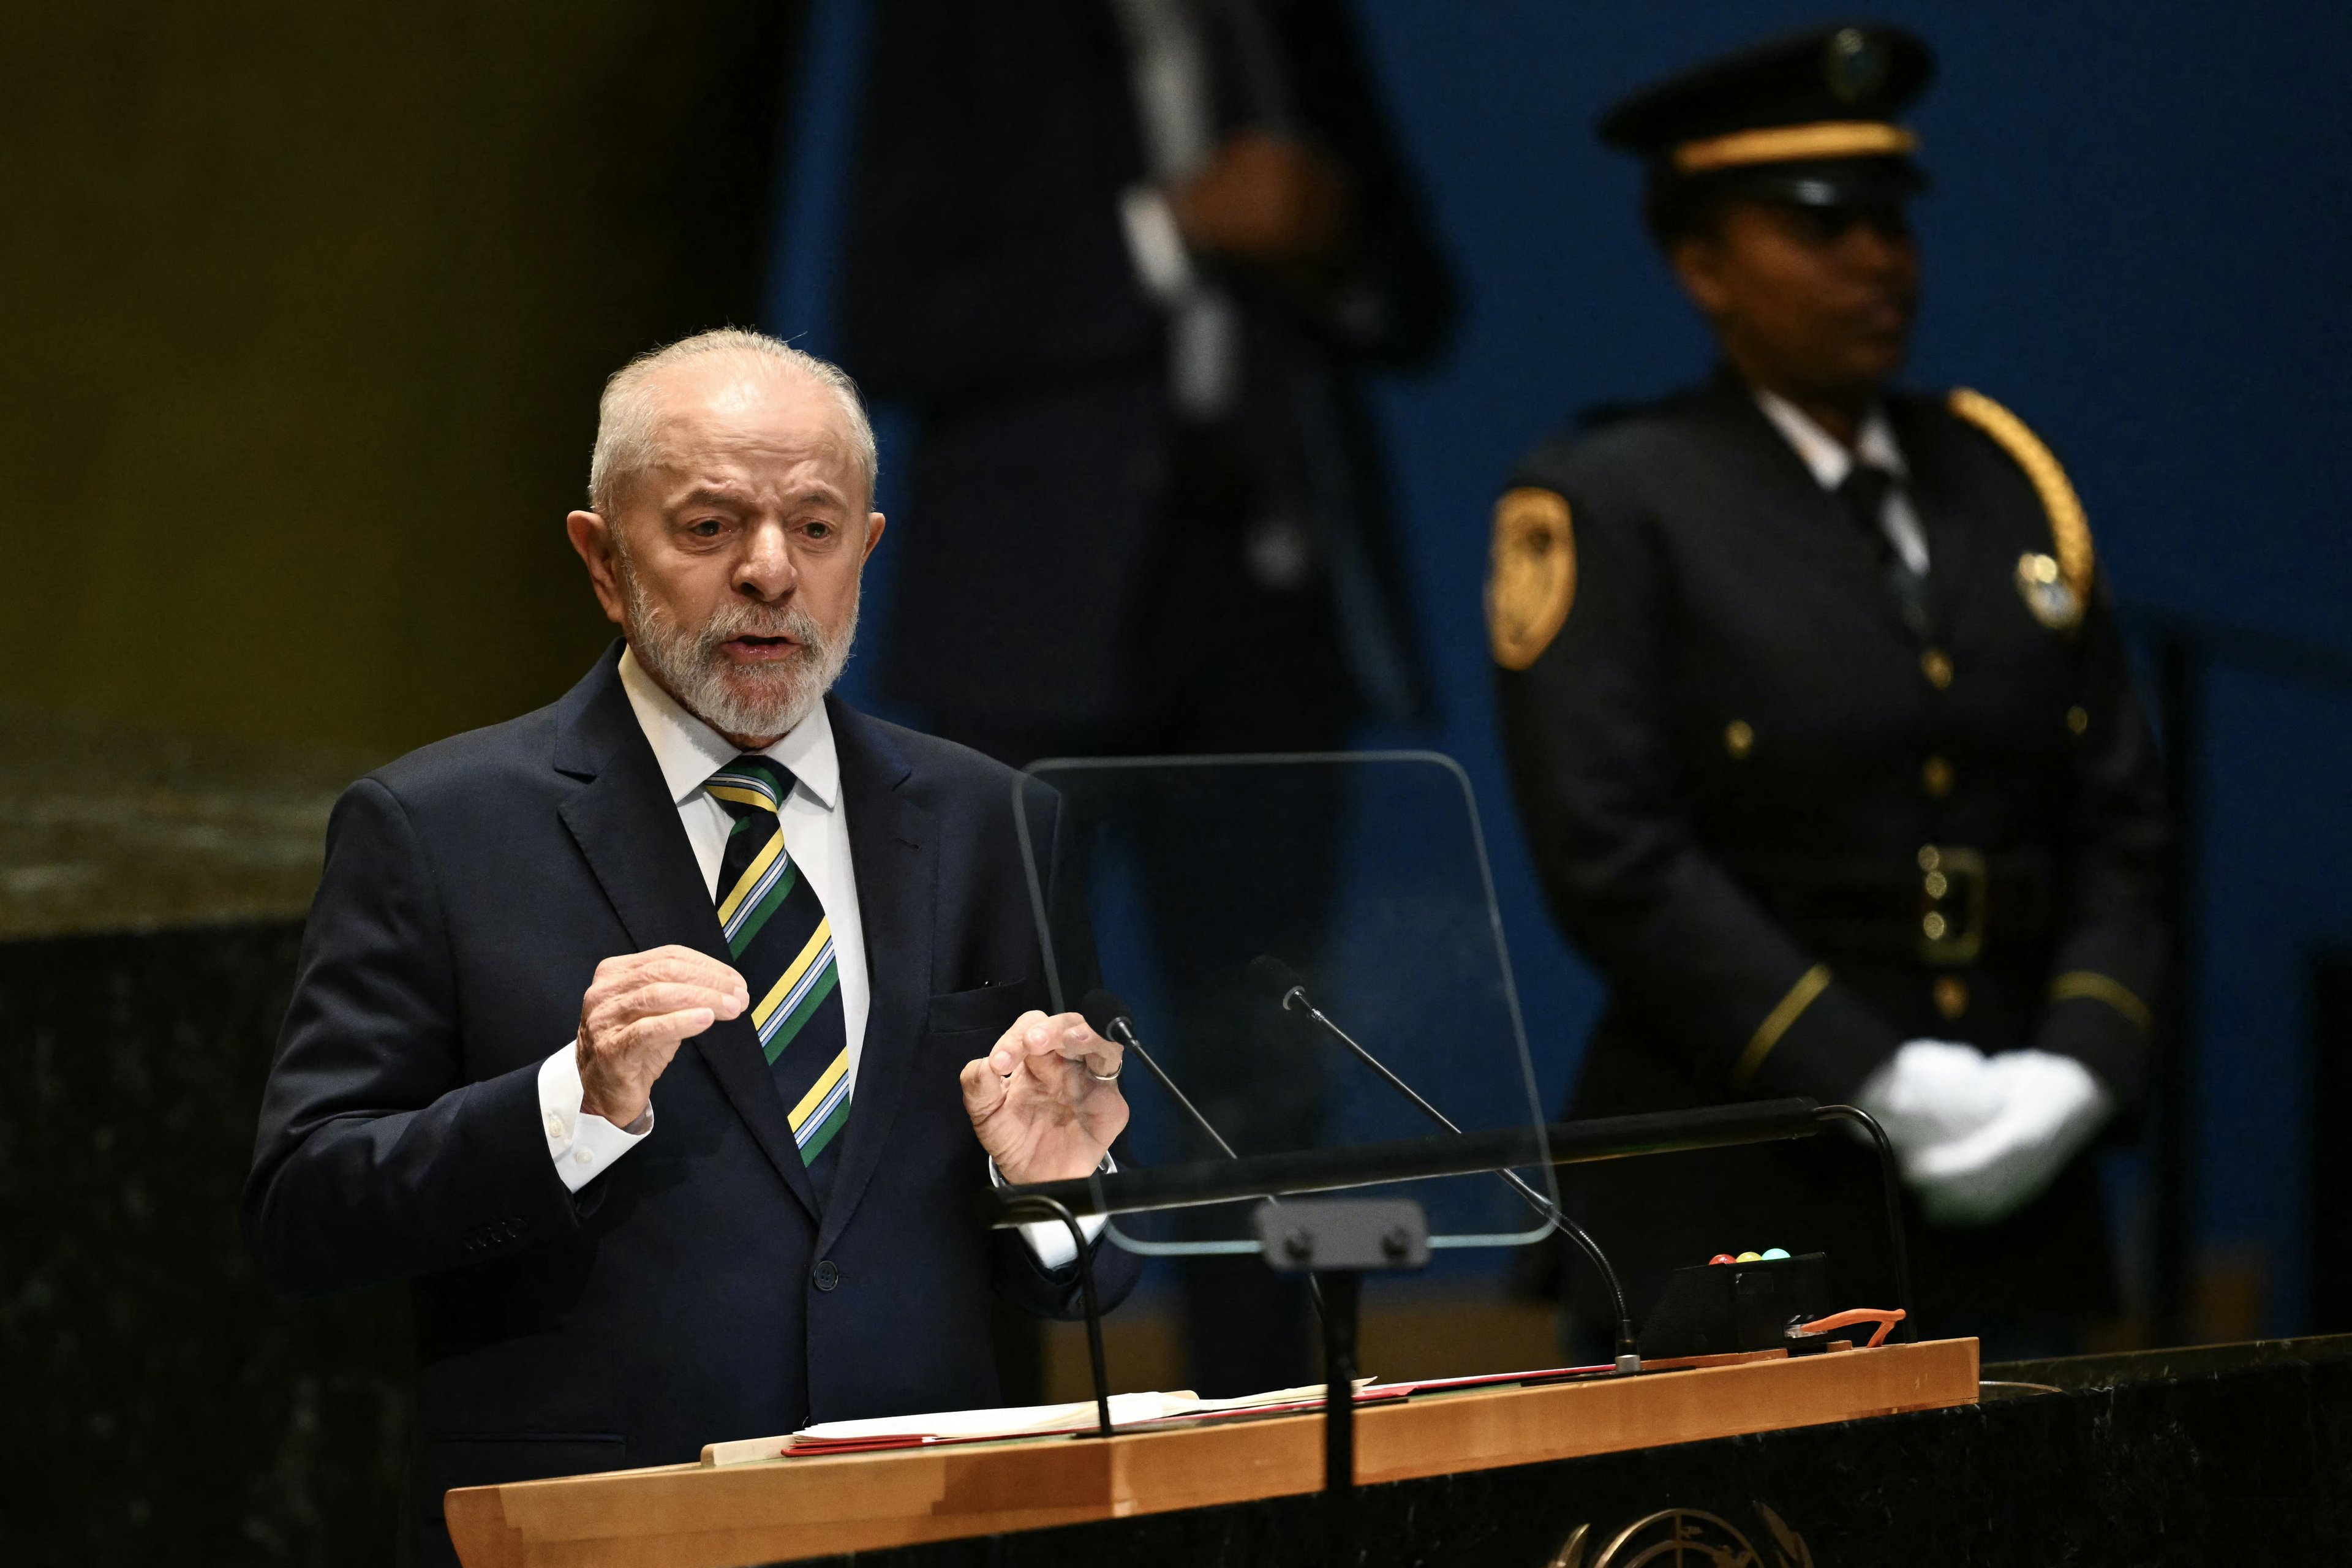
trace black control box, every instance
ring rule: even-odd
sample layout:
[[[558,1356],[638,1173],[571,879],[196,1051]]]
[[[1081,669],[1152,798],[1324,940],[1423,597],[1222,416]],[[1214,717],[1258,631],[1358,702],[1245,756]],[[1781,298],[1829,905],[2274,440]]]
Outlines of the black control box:
[[[1639,1331],[1639,1352],[1644,1361],[1786,1348],[1786,1330],[1793,1323],[1813,1321],[1828,1314],[1825,1254],[1815,1252],[1787,1258],[1708,1264],[1679,1268],[1668,1276],[1664,1292]]]

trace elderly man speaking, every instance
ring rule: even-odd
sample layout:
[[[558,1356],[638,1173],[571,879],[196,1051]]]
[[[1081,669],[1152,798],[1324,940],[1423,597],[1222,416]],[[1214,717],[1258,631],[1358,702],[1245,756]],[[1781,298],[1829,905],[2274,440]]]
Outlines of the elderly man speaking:
[[[1118,1051],[1072,1014],[1049,1017],[1006,770],[962,748],[865,718],[827,695],[852,646],[863,564],[881,537],[873,437],[854,386],[835,367],[764,336],[730,330],[687,340],[623,368],[604,394],[586,510],[566,520],[600,604],[625,636],[562,700],[532,714],[425,748],[354,784],[337,805],[292,1005],[267,1091],[243,1217],[248,1240],[281,1289],[306,1293],[406,1277],[420,1305],[425,1555],[450,1561],[439,1500],[449,1487],[694,1459],[704,1443],[793,1430],[808,1422],[994,1404],[990,1291],[1045,1315],[1076,1310],[1075,1247],[1066,1233],[989,1233],[969,1201],[989,1181],[1071,1178],[1096,1170],[1126,1121]],[[1105,1300],[1132,1287],[1132,1259],[1102,1257]]]

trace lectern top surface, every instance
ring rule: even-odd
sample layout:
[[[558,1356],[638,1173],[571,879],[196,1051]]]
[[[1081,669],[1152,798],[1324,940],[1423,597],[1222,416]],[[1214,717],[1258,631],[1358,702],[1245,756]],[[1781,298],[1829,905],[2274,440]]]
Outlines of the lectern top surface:
[[[1034,1438],[717,1467],[688,1466],[451,1491],[446,1508],[454,1540],[467,1568],[573,1567],[724,1568],[1306,1494],[1322,1486],[1322,1418],[1311,1414],[1096,1437]],[[1356,1478],[1367,1485],[1967,1405],[1977,1395],[1976,1342],[1967,1339],[1387,1401],[1359,1415]]]

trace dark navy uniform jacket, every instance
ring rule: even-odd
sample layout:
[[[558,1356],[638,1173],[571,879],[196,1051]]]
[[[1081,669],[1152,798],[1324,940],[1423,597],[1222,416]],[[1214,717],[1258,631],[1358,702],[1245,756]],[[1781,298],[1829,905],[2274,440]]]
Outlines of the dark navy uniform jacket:
[[[601,959],[674,942],[726,958],[720,928],[668,791],[617,679],[617,648],[552,707],[418,751],[354,784],[337,805],[294,998],[266,1096],[244,1213],[247,1236],[278,1286],[307,1294],[402,1277],[415,1280],[421,1340],[424,1541],[428,1560],[450,1560],[439,1500],[450,1487],[695,1459],[707,1442],[791,1432],[805,1423],[998,1404],[989,1326],[992,1291],[1048,1316],[1077,1311],[1076,1269],[1048,1276],[1013,1233],[984,1230],[971,1206],[989,1177],[960,1096],[959,1072],[1046,994],[1006,769],[961,748],[831,706],[873,992],[853,1109],[828,1204],[819,1212],[749,1018],[723,1022],[683,1046],[654,1089],[655,1135],[574,1196],[556,1175],[540,1123],[539,1064],[576,1031],[582,995]],[[1135,1260],[1106,1247],[1097,1260],[1107,1301],[1132,1288]]]
[[[1538,447],[1519,466],[1503,509],[1565,505],[1575,554],[1567,617],[1539,654],[1517,648],[1497,673],[1502,721],[1522,816],[1557,917],[1611,982],[1611,1002],[1581,1070],[1574,1109],[1594,1115],[1790,1093],[1843,1101],[1906,1039],[1954,1038],[1993,1051],[2031,1047],[2079,1058],[2130,1108],[2141,1097],[2165,963],[2168,830],[2157,756],[2081,517],[2054,459],[2003,410],[1964,418],[1955,405],[1987,400],[1893,393],[1885,402],[1929,550],[1927,615],[1915,626],[1886,585],[1884,547],[1814,476],[1740,384],[1726,374],[1703,388]],[[1851,1296],[1885,1294],[1874,1176],[1836,1140],[1820,1146],[1594,1168],[1584,1184],[1601,1239],[1648,1270],[1769,1245],[1834,1247],[1834,1275]],[[2042,1199],[1991,1230],[1916,1236],[1916,1269],[1925,1314],[2058,1315],[2099,1310],[2110,1288],[2095,1173],[2081,1159]]]

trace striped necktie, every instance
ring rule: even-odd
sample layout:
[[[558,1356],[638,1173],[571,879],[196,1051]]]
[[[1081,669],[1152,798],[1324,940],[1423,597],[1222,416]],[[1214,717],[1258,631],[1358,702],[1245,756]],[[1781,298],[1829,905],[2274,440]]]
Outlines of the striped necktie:
[[[712,775],[704,786],[734,817],[718,879],[718,916],[736,965],[754,1000],[751,1014],[820,1205],[824,1202],[835,1160],[827,1158],[850,1114],[850,1063],[832,928],[818,895],[788,854],[779,810],[794,784],[790,771],[765,756],[746,755]]]

